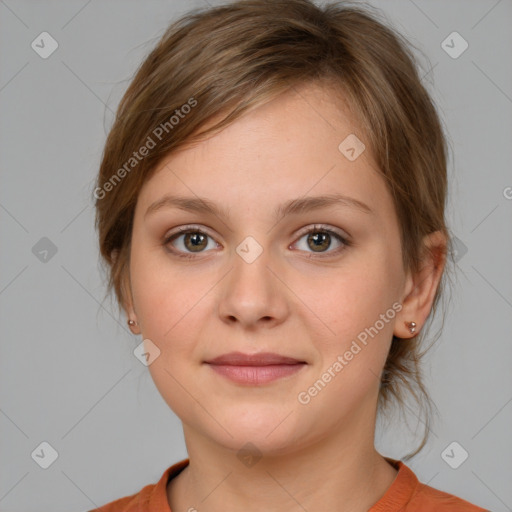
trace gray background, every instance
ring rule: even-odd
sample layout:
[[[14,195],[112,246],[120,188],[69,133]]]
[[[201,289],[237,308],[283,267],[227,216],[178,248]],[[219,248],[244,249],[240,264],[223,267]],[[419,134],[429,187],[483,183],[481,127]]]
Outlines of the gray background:
[[[135,69],[174,17],[206,1],[0,1],[0,81],[1,255],[0,298],[2,337],[0,364],[0,427],[1,431],[0,510],[4,512],[55,511],[83,511],[138,491],[143,486],[157,481],[166,467],[186,456],[180,422],[160,397],[147,370],[131,353],[141,338],[132,336],[110,302],[103,301],[104,287],[100,272],[90,196],[105,137],[116,107]],[[495,512],[512,510],[512,375],[512,289],[511,268],[512,156],[512,71],[511,48],[512,0],[451,1],[399,0],[370,2],[383,10],[390,22],[426,54],[420,65],[448,130],[455,157],[450,163],[449,222],[459,242],[458,279],[441,338],[427,360],[427,385],[442,417],[433,427],[431,440],[423,452],[408,463],[423,482],[463,497]],[[378,446],[383,454],[398,457],[414,445],[414,439],[395,425],[378,436]],[[469,457],[457,470],[449,467],[440,454],[454,440],[468,451]],[[42,31],[48,31],[60,46],[48,59],[42,59],[30,46]],[[469,48],[455,60],[444,51],[440,43],[455,30],[469,43]],[[59,453],[49,469],[42,469],[30,455],[45,440]],[[58,248],[41,262],[38,241],[45,236]]]

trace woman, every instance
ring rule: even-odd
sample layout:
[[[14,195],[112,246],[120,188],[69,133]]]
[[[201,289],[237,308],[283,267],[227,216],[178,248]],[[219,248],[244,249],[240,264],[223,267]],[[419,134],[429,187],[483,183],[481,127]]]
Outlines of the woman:
[[[426,510],[477,511],[484,509],[421,483],[405,463],[382,456],[373,446],[377,413],[394,402],[403,405],[408,391],[429,409],[419,364],[423,326],[440,299],[448,254],[449,234],[444,215],[446,191],[446,144],[434,105],[422,85],[404,40],[365,11],[333,4],[320,8],[308,0],[272,1],[242,1],[190,14],[173,23],[141,66],[123,98],[105,148],[95,192],[100,247],[114,291],[133,333],[142,337],[139,356],[145,362],[162,397],[182,421],[189,458],[168,468],[157,483],[99,508],[102,512],[141,511],[327,510],[331,511]]]

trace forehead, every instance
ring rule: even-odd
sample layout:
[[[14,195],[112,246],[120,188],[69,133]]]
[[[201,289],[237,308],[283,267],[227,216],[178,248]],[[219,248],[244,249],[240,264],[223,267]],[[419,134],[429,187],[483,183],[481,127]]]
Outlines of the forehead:
[[[264,209],[288,199],[304,196],[338,193],[348,195],[368,204],[381,213],[389,213],[392,208],[391,198],[374,162],[370,149],[358,124],[341,95],[333,93],[332,89],[315,83],[301,86],[295,86],[285,93],[243,115],[221,131],[191,147],[186,147],[169,155],[162,160],[152,176],[144,185],[139,196],[141,207],[147,208],[152,201],[167,193],[207,197],[217,203],[256,209],[259,204]],[[357,158],[351,159],[346,157],[355,154],[345,151],[354,145]],[[212,120],[204,129],[217,120]]]

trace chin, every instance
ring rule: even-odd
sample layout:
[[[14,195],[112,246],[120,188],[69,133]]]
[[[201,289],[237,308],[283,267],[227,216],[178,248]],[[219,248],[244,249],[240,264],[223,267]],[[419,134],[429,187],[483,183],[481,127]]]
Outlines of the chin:
[[[297,449],[297,439],[308,434],[302,431],[307,428],[304,422],[297,423],[297,414],[291,407],[288,409],[279,404],[269,409],[268,403],[265,408],[261,407],[248,408],[242,413],[234,411],[230,414],[223,415],[224,421],[218,420],[230,434],[216,424],[208,426],[207,432],[203,431],[206,435],[219,444],[238,453],[239,450],[251,450],[252,445],[259,453],[267,455],[279,455]]]
[[[233,437],[224,436],[220,439],[212,439],[228,450],[232,450],[238,458],[242,457],[247,454],[256,457],[280,456],[290,452],[296,450],[297,446],[293,443],[293,438],[288,435],[283,436],[273,435],[268,436],[266,433],[252,431],[251,429],[237,431],[236,433],[232,431]]]

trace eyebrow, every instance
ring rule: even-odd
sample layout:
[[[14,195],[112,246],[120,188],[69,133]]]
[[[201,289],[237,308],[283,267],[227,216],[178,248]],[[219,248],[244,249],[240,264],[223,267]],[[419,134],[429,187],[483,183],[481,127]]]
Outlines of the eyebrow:
[[[329,194],[327,195],[298,198],[289,201],[277,207],[274,211],[274,218],[284,217],[288,215],[304,213],[323,208],[334,206],[341,206],[350,207],[367,214],[374,214],[374,211],[366,204],[356,199],[340,194]],[[150,205],[144,215],[145,218],[149,215],[163,208],[177,208],[182,210],[214,215],[218,217],[228,218],[229,214],[228,210],[205,198],[180,196],[167,194]]]

